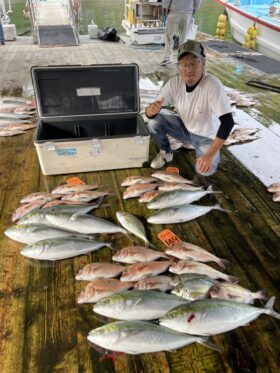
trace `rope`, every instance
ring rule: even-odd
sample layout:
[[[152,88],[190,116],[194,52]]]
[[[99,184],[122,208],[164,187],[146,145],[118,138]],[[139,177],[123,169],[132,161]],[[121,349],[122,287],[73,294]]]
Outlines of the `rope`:
[[[280,86],[277,86],[265,83],[261,81],[251,80],[246,81],[246,83],[247,85],[252,86],[263,89],[268,90],[275,92],[280,93]]]

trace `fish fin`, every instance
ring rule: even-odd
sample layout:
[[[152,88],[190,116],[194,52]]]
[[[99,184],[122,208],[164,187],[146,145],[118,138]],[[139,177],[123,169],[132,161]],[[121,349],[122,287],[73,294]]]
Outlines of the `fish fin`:
[[[210,342],[209,341],[207,338],[201,338],[197,340],[197,343],[201,344],[213,350],[218,351],[223,351],[223,349],[218,347],[214,343]]]
[[[76,213],[74,214],[70,217],[71,222],[72,221],[76,221],[77,218],[79,214],[78,213]]]
[[[229,261],[225,259],[219,259],[217,262],[218,265],[223,269],[225,269],[226,265],[230,264],[229,263]]]
[[[274,296],[270,298],[264,307],[265,311],[266,310],[265,314],[266,313],[276,318],[280,319],[280,313],[277,313],[277,312],[273,310],[273,306],[275,301],[275,296]]]
[[[229,213],[233,211],[229,210],[223,208],[218,204],[216,205],[215,205],[211,208],[218,210]]]

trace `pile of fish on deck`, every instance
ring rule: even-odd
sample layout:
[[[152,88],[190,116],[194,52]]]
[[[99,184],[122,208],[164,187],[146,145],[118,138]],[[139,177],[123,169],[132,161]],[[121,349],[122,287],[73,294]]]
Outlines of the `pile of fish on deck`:
[[[34,124],[34,118],[36,111],[36,107],[34,99],[27,99],[19,97],[0,97],[0,137],[8,137],[23,134],[28,130],[35,128],[37,124]]]
[[[149,242],[142,222],[135,216],[129,213],[120,211],[115,214],[121,226],[86,213],[100,206],[102,197],[110,193],[94,191],[98,185],[83,185],[63,185],[55,189],[50,193],[34,193],[21,200],[30,207],[19,209],[13,216],[13,220],[17,221],[17,225],[7,229],[4,234],[13,239],[28,244],[21,252],[26,257],[43,260],[56,260],[68,258],[94,251],[106,246],[112,247],[110,242],[95,241],[93,234],[100,233],[115,233],[132,234],[145,241],[145,247],[135,245],[122,248],[111,256],[113,263],[96,262],[88,264],[77,273],[76,279],[89,282],[78,298],[78,303],[94,303],[93,311],[100,315],[118,320],[104,325],[91,331],[88,336],[89,342],[107,350],[124,352],[130,354],[138,354],[177,349],[196,342],[218,351],[218,347],[208,341],[208,336],[225,332],[247,324],[264,313],[280,319],[280,315],[273,310],[274,296],[270,299],[264,307],[256,307],[252,305],[255,299],[267,299],[266,294],[262,291],[253,292],[235,283],[239,280],[205,263],[214,262],[223,270],[227,262],[204,249],[188,242],[180,242],[162,252],[158,250]],[[157,172],[150,177],[129,176],[122,184],[127,187],[123,198],[140,196],[140,200],[147,202],[150,208],[167,207],[159,211],[173,211],[161,219],[161,223],[186,221],[205,214],[205,210],[188,210],[189,203],[213,192],[196,186],[177,175]],[[149,184],[153,188],[166,188],[170,191],[157,190],[145,191]],[[88,202],[98,198],[96,203],[89,206]],[[134,191],[142,188],[142,195]],[[184,207],[177,207],[181,200]],[[146,193],[158,194],[153,196]]]

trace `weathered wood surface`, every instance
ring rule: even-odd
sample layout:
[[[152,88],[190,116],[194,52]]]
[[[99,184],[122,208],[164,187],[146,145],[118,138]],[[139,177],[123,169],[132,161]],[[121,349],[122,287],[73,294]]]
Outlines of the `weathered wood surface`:
[[[45,176],[41,174],[33,142],[33,130],[24,135],[10,138],[0,138],[0,253],[1,257],[0,278],[0,350],[1,372],[8,373],[80,372],[153,373],[212,372],[278,372],[280,365],[279,331],[280,321],[263,314],[250,325],[210,338],[224,351],[216,352],[197,344],[172,352],[165,352],[135,356],[115,354],[110,360],[90,347],[86,338],[89,331],[103,323],[104,319],[93,314],[91,304],[77,305],[76,300],[84,284],[75,280],[74,276],[83,265],[92,261],[110,261],[112,253],[107,247],[93,254],[46,265],[22,257],[19,252],[23,245],[8,239],[2,232],[11,225],[11,215],[18,206],[21,197],[34,191],[50,191],[65,180],[67,176]],[[222,154],[222,161],[218,171],[211,179],[214,189],[222,190],[223,194],[202,199],[202,203],[213,204],[218,200],[230,213],[215,211],[188,223],[166,226],[146,225],[148,237],[160,250],[165,250],[163,245],[156,236],[164,228],[169,228],[182,239],[197,244],[230,261],[227,272],[240,278],[240,284],[252,290],[265,289],[270,296],[276,296],[275,310],[280,312],[279,266],[280,262],[280,205],[273,202],[265,187],[241,166],[225,149]],[[279,95],[261,91],[245,85],[245,79],[263,77],[257,70],[249,73],[246,67],[240,71],[235,64],[220,59],[218,54],[209,52],[207,65],[211,72],[219,76],[226,85],[255,95],[258,100],[254,110],[246,109],[251,115],[260,116],[262,123],[268,126],[274,121],[279,121]],[[128,175],[150,175],[151,170],[147,168],[77,174],[87,183],[98,181],[103,185],[108,185],[116,194],[105,201],[111,205],[94,212],[99,216],[104,217],[116,222],[115,211],[124,210],[139,216],[143,220],[152,213],[136,200],[123,201],[120,183]],[[106,58],[99,51],[100,47],[97,43],[86,55],[71,58],[68,63],[103,63],[139,61],[143,70],[151,68],[160,57],[149,52],[143,53],[128,48],[129,56]],[[189,178],[193,176],[193,151],[180,150],[175,153],[173,165],[179,167],[182,175]],[[132,243],[124,235],[113,235],[114,248],[119,248]],[[39,60],[33,48],[32,64],[49,64],[49,60]],[[167,78],[162,70],[150,76],[155,80]],[[274,77],[264,77],[267,82],[275,83],[278,79]],[[56,63],[63,63],[59,58],[60,52],[56,49]],[[155,148],[151,146],[151,157],[156,154]],[[0,79],[2,83],[7,83],[7,79]],[[256,302],[260,307],[265,302]]]
[[[224,350],[216,352],[199,345],[193,345],[174,352],[141,355],[135,357],[118,353],[110,360],[91,348],[86,339],[88,332],[103,323],[104,319],[94,316],[90,304],[76,305],[76,299],[84,283],[75,281],[74,274],[85,264],[95,260],[111,261],[111,249],[103,249],[92,254],[47,265],[26,259],[19,254],[22,245],[1,235],[0,305],[1,331],[0,345],[1,369],[4,373],[21,372],[186,372],[277,372],[279,368],[279,321],[264,314],[250,325],[213,337],[213,341]],[[207,215],[185,224],[165,226],[147,225],[148,238],[163,251],[164,247],[156,237],[163,228],[169,228],[181,238],[199,245],[230,261],[227,272],[240,277],[240,284],[253,290],[266,289],[270,296],[276,295],[276,310],[280,311],[279,272],[279,204],[271,202],[271,196],[260,183],[238,164],[225,150],[219,171],[211,179],[215,188],[224,191],[218,198],[223,207],[233,211],[227,214],[214,210]],[[0,166],[1,174],[1,232],[11,224],[11,215],[19,204],[20,197],[32,191],[50,191],[65,180],[66,176],[43,176],[39,169],[31,131],[27,135],[1,140]],[[82,174],[78,175],[88,183],[97,181],[112,188],[117,193],[106,200],[111,206],[96,211],[97,215],[116,221],[115,211],[125,210],[144,218],[151,212],[135,200],[123,201],[120,183],[128,175],[150,175],[150,169],[130,169]],[[193,151],[179,150],[175,155],[173,164],[179,166],[184,177],[193,177]],[[114,235],[114,246],[118,248],[131,243],[124,235]],[[205,197],[203,202],[213,204],[217,197]],[[152,147],[151,154],[156,152]]]

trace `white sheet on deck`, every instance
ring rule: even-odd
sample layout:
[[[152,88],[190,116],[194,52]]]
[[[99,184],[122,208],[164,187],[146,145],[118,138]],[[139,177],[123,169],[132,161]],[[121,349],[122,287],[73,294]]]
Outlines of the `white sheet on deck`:
[[[265,185],[267,186],[275,182],[280,182],[280,134],[278,135],[275,130],[272,131],[264,126],[258,121],[242,110],[234,108],[234,119],[241,127],[260,128],[258,135],[260,138],[247,143],[228,146],[228,150],[251,172]]]

